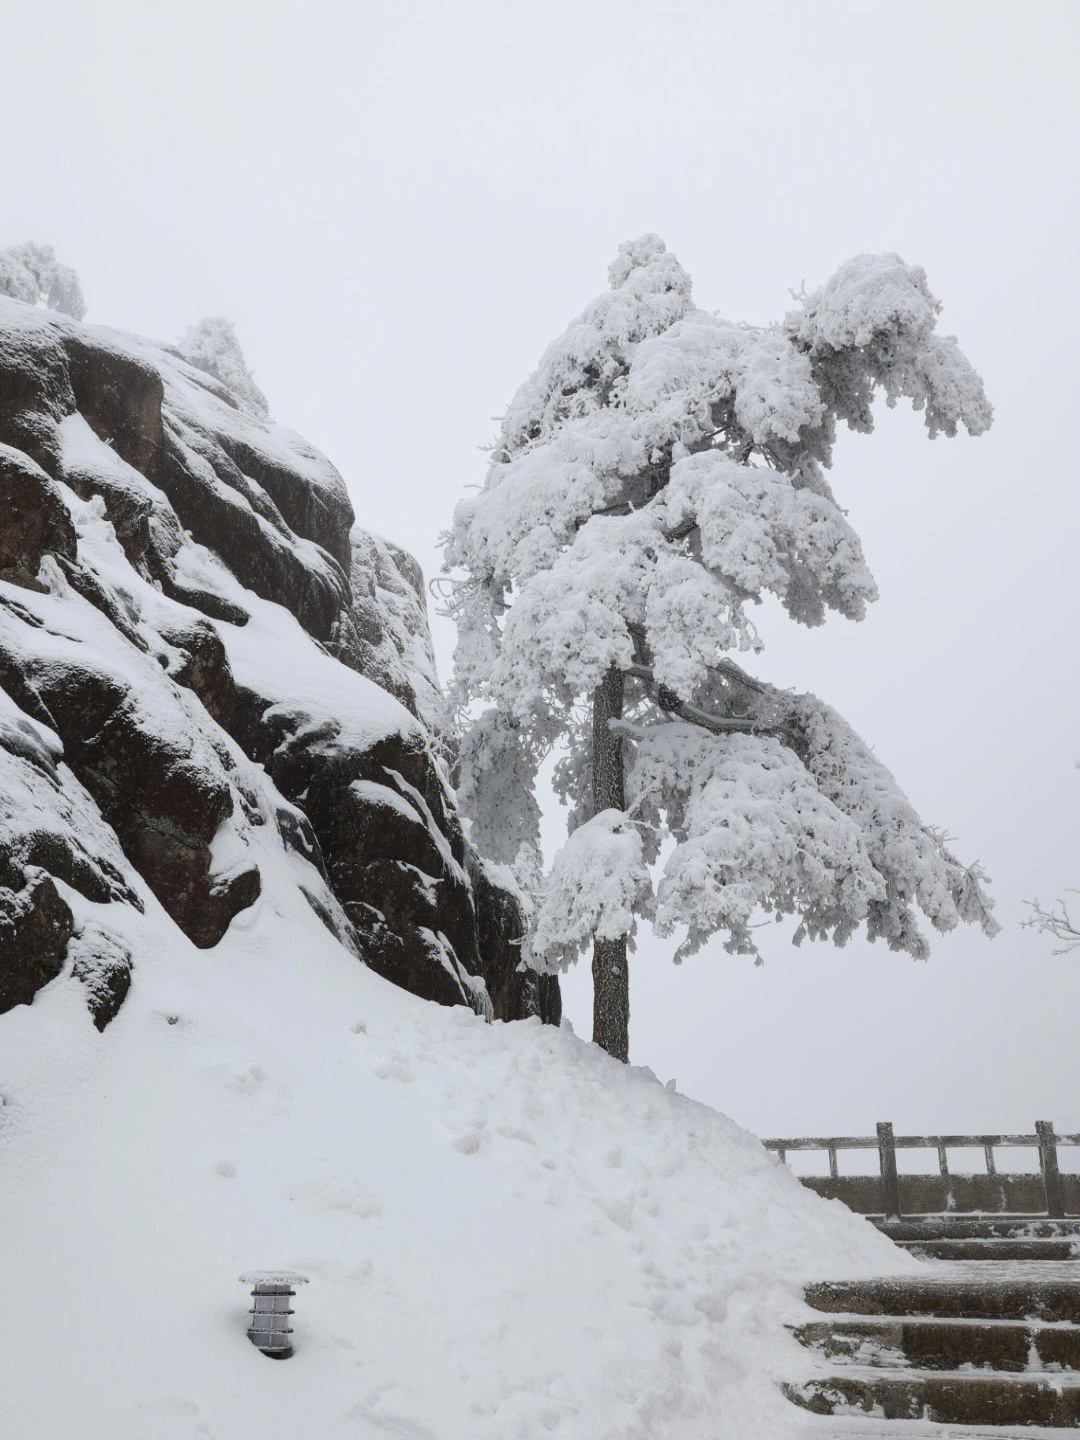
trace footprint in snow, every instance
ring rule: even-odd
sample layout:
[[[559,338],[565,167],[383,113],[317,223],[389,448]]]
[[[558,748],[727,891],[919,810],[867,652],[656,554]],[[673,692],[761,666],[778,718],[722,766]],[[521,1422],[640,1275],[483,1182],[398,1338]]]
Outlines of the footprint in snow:
[[[329,1212],[344,1212],[366,1220],[381,1215],[382,1207],[376,1196],[365,1188],[347,1179],[300,1182],[289,1189],[288,1198],[292,1201],[305,1201],[311,1208]]]
[[[483,1133],[478,1129],[470,1128],[453,1139],[451,1143],[453,1147],[461,1153],[468,1155],[475,1154],[481,1147],[483,1140]]]
[[[532,1145],[536,1145],[537,1141],[534,1134],[523,1128],[511,1125],[498,1125],[495,1132],[504,1138],[516,1140]]]
[[[387,1079],[391,1078],[403,1081],[411,1081],[415,1079],[415,1075],[410,1067],[406,1056],[398,1052],[394,1052],[374,1067],[374,1073],[378,1078]]]
[[[439,1440],[430,1429],[409,1417],[385,1412],[377,1413],[362,1406],[358,1406],[346,1412],[346,1418],[353,1420],[362,1420],[377,1431],[400,1440]]]

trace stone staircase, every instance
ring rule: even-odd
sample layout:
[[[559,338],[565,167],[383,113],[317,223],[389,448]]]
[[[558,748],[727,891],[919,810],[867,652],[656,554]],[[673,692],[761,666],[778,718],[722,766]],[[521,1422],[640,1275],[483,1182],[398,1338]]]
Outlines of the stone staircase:
[[[1060,1435],[1080,1428],[1080,1219],[1056,1220],[1039,1217],[933,1217],[877,1223],[899,1246],[928,1260],[925,1273],[864,1281],[815,1283],[806,1289],[806,1303],[822,1317],[792,1328],[798,1339],[819,1357],[818,1374],[784,1388],[789,1400],[818,1416],[835,1418],[815,1422],[803,1433],[826,1440],[896,1437],[900,1440],[1023,1436]]]

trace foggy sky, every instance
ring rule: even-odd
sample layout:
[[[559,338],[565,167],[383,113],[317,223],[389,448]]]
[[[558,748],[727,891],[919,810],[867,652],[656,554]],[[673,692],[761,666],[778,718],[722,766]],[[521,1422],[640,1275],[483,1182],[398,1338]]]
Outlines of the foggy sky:
[[[820,694],[870,741],[926,819],[947,829],[961,858],[986,865],[1004,932],[991,943],[970,927],[937,940],[925,965],[863,941],[791,948],[785,928],[762,931],[763,967],[713,948],[676,971],[668,945],[645,937],[632,960],[631,1057],[760,1133],[867,1132],[882,1118],[905,1130],[1027,1129],[1037,1117],[1080,1131],[1080,955],[1054,958],[1050,939],[1019,927],[1023,897],[1051,899],[1080,881],[1080,717],[1076,412],[1079,7],[1072,3],[716,0],[461,4],[146,6],[99,2],[7,7],[0,39],[0,243],[49,242],[80,274],[93,319],[170,340],[204,314],[230,317],[275,417],[323,448],[345,476],[361,523],[412,549],[432,576],[455,500],[482,480],[497,418],[548,342],[599,291],[620,242],[657,230],[693,277],[696,303],[738,321],[780,319],[795,287],[819,285],[850,255],[887,249],[925,267],[942,319],[983,375],[997,418],[988,436],[927,441],[920,415],[882,407],[876,435],[841,439],[832,476],[882,591],[867,620],[801,632],[774,607],[759,611],[765,679]],[[589,982],[584,964],[564,985],[575,1028],[588,1034]],[[437,622],[441,666],[447,674],[453,634]]]

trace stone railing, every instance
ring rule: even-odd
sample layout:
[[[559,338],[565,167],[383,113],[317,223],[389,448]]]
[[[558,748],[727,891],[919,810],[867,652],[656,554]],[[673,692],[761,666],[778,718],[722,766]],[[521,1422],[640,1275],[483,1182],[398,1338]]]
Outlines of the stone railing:
[[[1053,1217],[1080,1215],[1080,1174],[1060,1173],[1057,1146],[1080,1146],[1080,1134],[1056,1135],[1051,1121],[1038,1121],[1033,1134],[923,1135],[894,1135],[891,1123],[878,1123],[876,1136],[770,1139],[763,1142],[783,1163],[791,1151],[824,1151],[828,1154],[829,1177],[799,1176],[803,1184],[826,1198],[838,1198],[858,1213],[897,1218],[907,1215],[952,1211],[1042,1215]],[[1009,1147],[1030,1148],[1038,1151],[1038,1173],[998,1174],[994,1150]],[[898,1174],[897,1150],[919,1148],[937,1149],[940,1174]],[[840,1150],[877,1150],[880,1175],[839,1175]],[[953,1174],[948,1167],[948,1150],[962,1148],[982,1148],[985,1158],[985,1174]]]

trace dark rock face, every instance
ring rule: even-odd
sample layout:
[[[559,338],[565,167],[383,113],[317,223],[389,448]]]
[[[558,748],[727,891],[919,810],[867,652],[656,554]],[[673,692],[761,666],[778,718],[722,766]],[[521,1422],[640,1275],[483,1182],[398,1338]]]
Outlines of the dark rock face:
[[[40,870],[95,903],[119,902],[141,910],[143,904],[129,883],[122,849],[88,794],[62,759],[62,748],[55,735],[8,704],[0,706],[0,884],[19,891],[27,882],[25,877]]]
[[[558,1023],[558,982],[544,986],[510,978],[520,961],[521,913],[512,895],[491,883],[465,841],[440,765],[423,730],[388,735],[371,745],[352,744],[347,736],[310,723],[310,718],[240,687],[237,733],[247,753],[264,765],[279,791],[304,811],[317,840],[331,890],[344,909],[364,960],[378,973],[409,990],[444,1004],[465,1003],[496,1018],[513,1019],[535,1014]],[[498,981],[499,1008],[491,984]]]
[[[61,760],[61,748],[55,735],[22,713],[0,693],[0,1012],[33,999],[35,992],[62,972],[75,923],[72,909],[59,890],[57,882],[96,903],[115,902],[141,908],[141,902],[126,882],[122,851],[90,799]]]
[[[99,926],[87,925],[75,935],[68,952],[72,954],[71,973],[85,987],[87,1003],[95,1027],[101,1032],[115,1018],[131,986],[132,958],[126,946]]]
[[[33,585],[43,556],[48,551],[73,559],[76,551],[76,536],[70,517],[49,477],[27,456],[5,445],[0,445],[0,578],[22,585]]]
[[[267,823],[311,869],[300,888],[331,933],[379,973],[422,996],[510,1020],[533,1014],[558,1022],[558,984],[520,968],[521,915],[512,894],[496,885],[463,838],[442,756],[448,741],[430,644],[422,574],[404,551],[354,528],[351,506],[338,472],[304,442],[252,413],[218,380],[188,365],[175,352],[0,299],[0,1011],[25,1002],[66,967],[85,985],[94,1022],[102,1029],[120,1007],[139,962],[82,904],[142,907],[138,886],[144,883],[194,944],[211,949],[263,889],[257,841]]]
[[[158,631],[162,638],[178,651],[176,664],[168,668],[168,673],[176,683],[194,692],[212,719],[226,731],[231,731],[235,719],[237,699],[235,686],[225,647],[213,626],[197,615],[188,620],[180,619],[162,622]]]
[[[60,973],[66,963],[66,950],[73,928],[73,913],[60,896],[50,876],[40,869],[28,873],[9,873],[4,879],[23,883],[0,885],[0,1012],[31,1001],[37,991]]]
[[[522,963],[521,950],[525,927],[521,908],[511,891],[493,882],[485,865],[474,855],[470,856],[470,871],[478,920],[478,947],[487,960],[487,980],[495,1018],[505,1020],[524,1015],[538,1015],[547,1023],[559,1025],[562,1013],[561,998],[557,976],[537,974]]]
[[[65,762],[96,803],[100,815],[116,835],[124,855],[194,942],[207,948],[219,940],[233,916],[259,894],[258,872],[249,867],[235,874],[214,875],[210,848],[222,823],[233,814],[235,802],[227,771],[227,756],[203,733],[153,659],[134,645],[98,610],[75,592],[61,598],[27,596],[27,604],[14,606],[0,597],[0,680],[15,703],[60,738]]]
[[[338,642],[339,658],[390,692],[430,729],[439,732],[446,724],[430,638],[423,573],[415,560],[402,549],[355,527],[352,533],[350,575],[352,598],[349,622]]]

